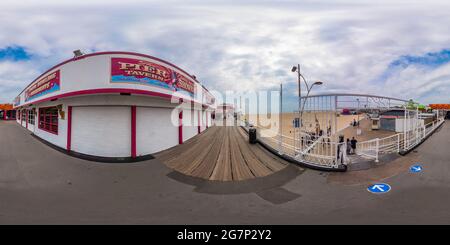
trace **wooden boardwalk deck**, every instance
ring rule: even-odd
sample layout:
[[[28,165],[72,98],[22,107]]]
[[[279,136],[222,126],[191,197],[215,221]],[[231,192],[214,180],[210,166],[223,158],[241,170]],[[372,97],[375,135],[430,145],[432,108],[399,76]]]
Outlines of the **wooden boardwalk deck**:
[[[210,180],[225,181],[237,181],[266,176],[282,169],[287,166],[287,162],[275,156],[263,148],[259,145],[252,145],[248,143],[248,139],[246,134],[240,127],[234,126],[228,126],[224,127],[214,126],[205,131],[200,135],[193,138],[180,145],[154,155],[169,167],[184,174]]]

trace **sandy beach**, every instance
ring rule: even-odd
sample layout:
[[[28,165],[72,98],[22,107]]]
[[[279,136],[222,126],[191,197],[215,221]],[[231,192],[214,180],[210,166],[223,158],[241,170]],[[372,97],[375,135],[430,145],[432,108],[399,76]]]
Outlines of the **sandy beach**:
[[[325,135],[327,131],[327,127],[332,126],[333,130],[330,131],[334,132],[334,127],[337,127],[337,134],[344,136],[344,139],[350,139],[354,137],[360,142],[376,138],[381,138],[390,136],[396,133],[392,131],[380,130],[371,130],[371,122],[365,114],[355,115],[339,115],[335,117],[333,115],[334,112],[320,112],[318,113],[304,113],[303,118],[304,122],[303,129],[308,132],[313,133],[316,131],[316,121],[319,125],[319,129],[323,131]],[[267,116],[261,116],[251,115],[246,117],[249,122],[259,127],[259,136],[267,139],[265,142],[271,145],[275,148],[279,148],[278,137],[280,120],[277,113],[271,117]],[[301,147],[294,140],[295,129],[293,124],[294,118],[298,117],[298,114],[290,113],[282,113],[281,115],[283,142],[285,146],[285,151],[291,152],[293,150],[292,146]],[[357,127],[353,127],[351,124],[354,120],[359,120],[360,124],[361,134],[357,135]],[[331,143],[335,141],[333,132],[330,138]],[[263,128],[269,130],[260,130]],[[332,153],[328,152],[327,155]]]
[[[302,114],[303,122],[303,127],[305,131],[311,132],[315,132],[316,124],[316,119],[319,124],[320,130],[327,131],[327,127],[331,126],[334,130],[335,124],[338,132],[348,127],[353,120],[358,120],[358,115],[339,115],[339,113],[337,117],[334,117],[334,112],[321,112],[311,113],[307,112]],[[261,128],[269,129],[271,131],[278,133],[280,121],[279,114],[273,114],[268,116],[262,115],[251,114],[242,117],[248,120],[252,124]],[[294,133],[294,119],[298,117],[298,113],[281,113],[281,122],[282,126],[281,131],[284,136],[293,137]],[[365,117],[362,113],[359,117],[360,121]]]

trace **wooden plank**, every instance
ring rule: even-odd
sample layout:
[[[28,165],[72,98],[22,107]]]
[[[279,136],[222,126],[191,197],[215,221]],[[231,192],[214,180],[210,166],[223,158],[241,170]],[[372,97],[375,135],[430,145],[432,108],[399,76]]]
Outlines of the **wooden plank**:
[[[215,133],[218,129],[218,127],[213,126],[200,135],[192,138],[181,144],[155,154],[154,153],[155,157],[164,162],[178,156],[184,152],[188,151],[192,147],[200,141],[206,136],[211,134],[215,134]]]
[[[156,157],[162,161],[168,166],[184,174],[211,180],[227,181],[236,180],[243,180],[252,178],[265,176],[282,169],[287,165],[284,161],[275,156],[258,145],[252,145],[248,143],[248,135],[239,127],[229,127],[231,126],[220,127],[214,126],[205,132],[187,141],[183,144],[156,154]]]
[[[251,148],[254,152],[254,153],[263,164],[264,164],[270,169],[274,172],[278,171],[286,167],[288,163],[271,153],[266,150],[261,146],[260,145],[256,145],[251,147]]]
[[[199,165],[208,152],[211,145],[212,141],[217,133],[217,129],[213,134],[200,135],[201,139],[184,152],[173,158],[167,161],[173,168],[183,173],[187,174]]]
[[[189,175],[192,175],[192,172],[201,165],[204,160],[208,155],[214,143],[218,138],[218,136],[221,130],[219,129],[213,134],[205,136],[202,140],[203,141],[198,142],[196,147],[190,152],[189,153],[190,155],[186,158],[182,156],[183,161],[189,161],[189,164],[184,164],[180,166],[180,170],[184,172]],[[190,162],[189,159],[194,159]],[[198,177],[203,177],[201,176],[195,176]]]
[[[214,142],[211,147],[208,153],[203,159],[201,163],[196,168],[189,172],[189,174],[195,176],[206,179],[209,179],[217,163],[217,162],[223,142],[223,138],[225,134],[225,130],[219,130],[215,137]]]
[[[215,127],[210,131],[204,133],[206,134],[201,134],[190,139],[184,143],[176,147],[177,148],[181,149],[174,152],[171,152],[171,159],[175,159],[180,157],[180,155],[193,150],[195,148],[199,147],[199,144],[204,144],[204,142],[217,133],[218,129],[219,128]]]
[[[243,156],[237,140],[238,134],[237,136],[236,131],[232,128],[228,131],[230,131],[230,138],[231,154],[232,168],[233,176],[233,180],[242,180],[249,179],[255,177],[255,176],[252,172]]]
[[[222,145],[219,154],[216,164],[210,177],[211,181],[212,180],[231,181],[232,179],[230,159],[229,144],[229,136],[227,131],[227,127],[224,127],[223,130],[224,133]]]
[[[254,145],[248,144],[249,147],[253,153],[256,158],[263,164],[273,172],[279,171],[280,170],[286,167],[288,163],[280,158],[276,156],[262,147],[261,145],[257,144]],[[242,131],[244,130],[240,128],[239,130],[241,130],[241,135],[245,134],[246,133]]]
[[[263,163],[258,159],[254,152],[250,149],[250,145],[243,136],[240,132],[240,129],[236,127],[233,128],[235,134],[237,135],[238,143],[238,144],[243,156],[247,163],[251,171],[256,177],[260,177],[268,175],[274,172],[270,169]]]

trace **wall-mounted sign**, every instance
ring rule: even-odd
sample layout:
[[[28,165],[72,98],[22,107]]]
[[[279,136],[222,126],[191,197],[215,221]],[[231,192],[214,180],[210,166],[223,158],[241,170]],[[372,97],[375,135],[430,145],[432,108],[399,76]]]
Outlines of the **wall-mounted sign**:
[[[193,96],[195,89],[195,83],[183,75],[170,69],[167,67],[151,62],[137,59],[127,58],[111,58],[111,83],[134,83],[139,84],[152,85],[168,89],[172,91],[187,92],[189,96]]]
[[[58,70],[54,72],[49,74],[30,85],[30,86],[25,92],[25,101],[28,101],[47,94],[57,91],[60,89],[60,71]]]
[[[188,79],[180,73],[174,72],[176,80],[175,81],[175,86],[180,89],[182,89],[188,92],[193,93],[194,93],[195,89],[195,83]]]

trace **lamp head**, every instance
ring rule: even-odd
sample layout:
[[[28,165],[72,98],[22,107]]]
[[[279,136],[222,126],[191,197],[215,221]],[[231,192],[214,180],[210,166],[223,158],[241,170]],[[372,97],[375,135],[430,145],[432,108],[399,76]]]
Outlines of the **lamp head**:
[[[294,65],[291,70],[291,72],[295,72],[297,69],[296,65],[295,67]]]
[[[312,84],[314,85],[321,85],[324,83],[321,81],[317,81]]]
[[[73,50],[74,56],[75,57],[79,57],[83,55],[83,53],[79,50],[75,50],[74,52]]]

